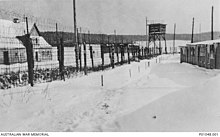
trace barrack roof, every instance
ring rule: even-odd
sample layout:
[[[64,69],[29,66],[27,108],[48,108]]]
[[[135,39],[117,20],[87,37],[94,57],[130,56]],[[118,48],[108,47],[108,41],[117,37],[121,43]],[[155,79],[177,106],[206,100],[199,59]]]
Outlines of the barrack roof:
[[[220,43],[220,39],[215,39],[217,40],[211,40],[203,41],[194,43],[190,43],[186,45],[188,46],[192,46],[199,45],[209,45],[217,43]]]

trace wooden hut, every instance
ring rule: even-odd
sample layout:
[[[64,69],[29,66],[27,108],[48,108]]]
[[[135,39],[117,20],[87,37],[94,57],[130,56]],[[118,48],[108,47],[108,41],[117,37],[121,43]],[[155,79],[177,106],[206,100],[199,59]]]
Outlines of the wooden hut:
[[[21,63],[26,62],[27,59],[26,54],[26,50],[22,42],[18,39],[17,40],[17,36],[21,36],[26,34],[26,26],[24,22],[14,21],[12,21],[0,19],[0,64],[4,64],[7,65],[17,63]],[[32,42],[34,49],[34,60],[38,62],[41,61],[47,61],[52,60],[52,46],[48,44],[42,36],[41,36],[36,24],[33,24],[33,25],[29,31]]]
[[[183,62],[189,63],[194,65],[198,65],[198,66],[210,69],[220,69],[220,39],[216,40],[212,40],[200,42],[187,44],[186,46],[182,46],[180,47],[181,51],[181,55],[180,60],[181,64]]]

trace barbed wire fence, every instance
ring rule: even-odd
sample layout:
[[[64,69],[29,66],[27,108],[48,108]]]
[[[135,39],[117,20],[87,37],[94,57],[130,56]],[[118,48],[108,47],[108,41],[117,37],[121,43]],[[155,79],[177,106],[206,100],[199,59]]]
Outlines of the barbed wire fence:
[[[57,80],[63,80],[81,75],[86,75],[91,72],[96,71],[103,70],[110,67],[114,68],[117,65],[122,65],[125,63],[129,63],[137,58],[147,58],[146,53],[146,49],[141,48],[128,39],[126,39],[119,35],[109,35],[98,32],[90,32],[90,29],[85,27],[78,27],[77,31],[79,51],[79,57],[76,58],[76,43],[74,40],[74,35],[75,35],[73,27],[64,25],[56,20],[40,18],[25,14],[20,14],[16,12],[0,9],[0,76],[0,88],[5,89],[18,86],[23,86],[29,84],[33,85],[38,83],[49,82]],[[79,69],[75,64],[77,59],[79,63]]]

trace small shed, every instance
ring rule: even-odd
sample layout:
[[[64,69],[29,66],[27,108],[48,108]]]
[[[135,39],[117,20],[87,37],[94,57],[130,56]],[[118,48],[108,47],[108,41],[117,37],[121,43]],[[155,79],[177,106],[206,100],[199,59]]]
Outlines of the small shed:
[[[200,66],[201,67],[212,69],[220,69],[220,39],[216,39],[218,40],[212,40],[200,42],[187,44],[186,46],[180,46],[181,52],[180,63],[184,62]]]
[[[17,40],[17,36],[21,36],[26,34],[26,26],[24,22],[16,21],[12,21],[0,19],[0,64],[4,64],[7,65],[17,63],[22,63],[27,61],[26,52],[25,46],[23,44],[18,38]],[[33,24],[30,30],[29,29],[31,40],[32,38],[32,42],[34,49],[34,60],[38,62],[43,61],[47,61],[52,60],[52,46],[48,44],[42,36],[41,36],[36,24]]]

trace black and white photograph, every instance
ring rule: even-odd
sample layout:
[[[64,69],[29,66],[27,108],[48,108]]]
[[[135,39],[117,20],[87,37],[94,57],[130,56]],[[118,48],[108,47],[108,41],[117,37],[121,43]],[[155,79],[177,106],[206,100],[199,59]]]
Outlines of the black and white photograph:
[[[75,132],[84,133],[129,133],[153,133],[149,135],[164,133],[178,133],[192,133],[196,136],[217,136],[220,131],[220,0],[215,0],[0,0],[0,136],[51,136],[57,133],[61,133],[73,136]]]

